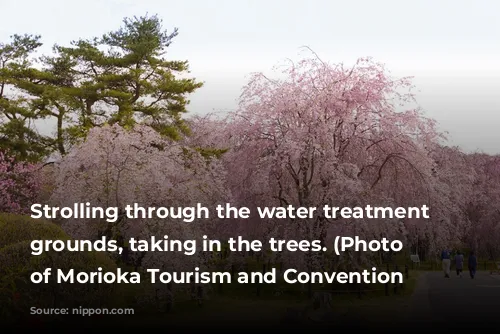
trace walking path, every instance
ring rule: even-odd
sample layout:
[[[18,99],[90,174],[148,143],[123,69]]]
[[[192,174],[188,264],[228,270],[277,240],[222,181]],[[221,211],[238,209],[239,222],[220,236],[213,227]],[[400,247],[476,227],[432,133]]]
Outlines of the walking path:
[[[407,323],[410,328],[419,328],[424,329],[441,328],[450,330],[459,329],[496,329],[500,320],[500,275],[492,275],[488,272],[478,272],[475,279],[471,279],[466,271],[462,278],[453,275],[447,279],[441,272],[431,272],[421,275],[409,307],[407,317]]]

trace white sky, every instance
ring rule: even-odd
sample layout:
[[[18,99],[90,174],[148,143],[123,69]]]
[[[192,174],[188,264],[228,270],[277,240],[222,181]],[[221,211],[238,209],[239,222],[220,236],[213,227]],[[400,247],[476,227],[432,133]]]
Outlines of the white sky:
[[[57,0],[0,0],[0,41],[6,41],[11,34],[33,33],[42,35],[45,53],[54,43],[66,44],[75,39],[93,37],[118,28],[124,17],[158,14],[164,21],[165,29],[179,28],[179,34],[170,48],[169,54],[172,59],[190,60],[192,74],[206,85],[191,97],[190,111],[197,113],[233,109],[248,74],[255,71],[267,71],[285,58],[296,58],[302,45],[308,45],[326,61],[351,63],[359,57],[370,56],[386,64],[395,76],[415,76],[415,83],[419,89],[418,100],[429,116],[439,121],[442,129],[450,132],[451,142],[468,150],[480,150],[491,153],[500,153],[500,0],[455,1],[437,0],[404,1],[308,0],[215,0],[211,1],[195,0],[87,0],[83,1]]]

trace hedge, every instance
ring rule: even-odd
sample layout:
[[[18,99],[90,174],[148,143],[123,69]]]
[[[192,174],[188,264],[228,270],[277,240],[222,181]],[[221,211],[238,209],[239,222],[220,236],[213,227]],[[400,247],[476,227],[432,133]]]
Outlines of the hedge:
[[[2,308],[1,317],[12,320],[22,315],[29,315],[30,307],[35,306],[41,308],[104,307],[111,299],[115,285],[107,284],[73,284],[67,283],[57,284],[55,280],[56,270],[60,269],[66,272],[71,269],[80,272],[96,271],[99,266],[105,271],[116,271],[116,266],[112,259],[105,253],[97,252],[88,252],[50,251],[37,256],[31,255],[31,241],[35,239],[42,240],[66,240],[70,239],[59,226],[47,221],[37,220],[24,216],[8,214],[0,214],[0,304]],[[32,284],[30,277],[33,272],[42,272],[47,268],[52,268],[52,275],[49,284]]]

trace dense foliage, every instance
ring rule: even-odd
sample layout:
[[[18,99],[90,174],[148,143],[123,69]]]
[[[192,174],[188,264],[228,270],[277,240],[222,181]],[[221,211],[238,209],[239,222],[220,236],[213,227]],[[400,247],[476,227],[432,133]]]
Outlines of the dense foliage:
[[[64,156],[69,148],[85,136],[91,128],[114,123],[129,128],[139,121],[143,124],[147,124],[161,134],[176,139],[188,130],[181,116],[186,112],[187,95],[203,85],[194,79],[185,77],[189,62],[168,60],[164,56],[172,41],[178,34],[176,29],[169,34],[163,29],[161,20],[157,16],[125,19],[122,27],[116,31],[91,39],[75,40],[70,47],[55,45],[53,54],[36,59],[34,54],[42,44],[40,36],[26,35],[14,35],[9,43],[0,44],[0,148],[10,149],[23,159],[38,160],[55,151]],[[42,135],[36,131],[36,121],[55,123],[54,136]]]
[[[0,302],[2,306],[0,313],[0,317],[8,322],[18,320],[18,317],[26,316],[26,310],[34,305],[41,307],[79,307],[83,305],[103,306],[113,290],[113,285],[72,284],[68,283],[58,284],[53,281],[49,284],[34,284],[30,282],[30,275],[35,271],[42,272],[47,268],[60,269],[66,271],[73,269],[77,271],[89,271],[99,267],[112,271],[116,266],[106,254],[95,252],[60,252],[50,251],[38,256],[32,256],[30,244],[32,240],[66,240],[70,238],[59,226],[44,220],[35,220],[25,216],[10,214],[0,214]]]

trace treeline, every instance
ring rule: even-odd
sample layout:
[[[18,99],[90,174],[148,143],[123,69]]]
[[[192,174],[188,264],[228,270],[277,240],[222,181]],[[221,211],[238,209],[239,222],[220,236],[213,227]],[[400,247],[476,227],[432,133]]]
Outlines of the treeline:
[[[457,148],[447,147],[433,120],[425,118],[419,110],[396,111],[397,104],[414,101],[409,78],[392,79],[383,66],[368,58],[362,58],[352,67],[328,63],[314,56],[289,66],[285,79],[275,80],[257,73],[243,89],[239,108],[222,120],[213,116],[186,118],[188,95],[203,85],[194,78],[186,78],[189,62],[168,60],[165,53],[178,31],[166,32],[157,16],[125,19],[122,28],[92,39],[75,41],[69,46],[55,46],[52,54],[37,58],[33,57],[41,45],[41,36],[16,35],[8,42],[0,45],[0,134],[1,212],[25,212],[34,201],[69,207],[76,202],[90,202],[96,206],[122,206],[133,203],[145,206],[192,206],[199,202],[206,206],[226,203],[253,208],[260,206],[366,206],[430,206],[431,219],[362,220],[355,222],[318,215],[310,219],[269,220],[252,217],[247,220],[214,220],[197,224],[180,224],[167,220],[129,221],[123,216],[116,222],[66,220],[59,222],[70,235],[92,239],[105,235],[122,241],[131,236],[174,233],[178,238],[199,237],[205,234],[220,238],[238,235],[264,240],[269,237],[317,240],[328,246],[336,235],[356,235],[375,239],[383,237],[402,239],[415,253],[425,249],[428,254],[438,254],[441,247],[465,247],[477,250],[481,257],[494,258],[500,255],[500,157],[483,154],[466,154]],[[362,266],[377,260],[373,255],[363,258],[356,254],[346,254],[333,260],[320,254],[265,254],[273,262],[298,263],[307,269],[317,266]],[[151,254],[127,254],[126,262],[137,267],[160,262],[167,266],[189,266],[209,261],[203,258],[167,257]],[[43,135],[36,130],[40,121],[54,123],[53,135]],[[55,154],[60,157],[51,170],[42,167],[47,158]],[[241,261],[236,253],[229,261]]]

